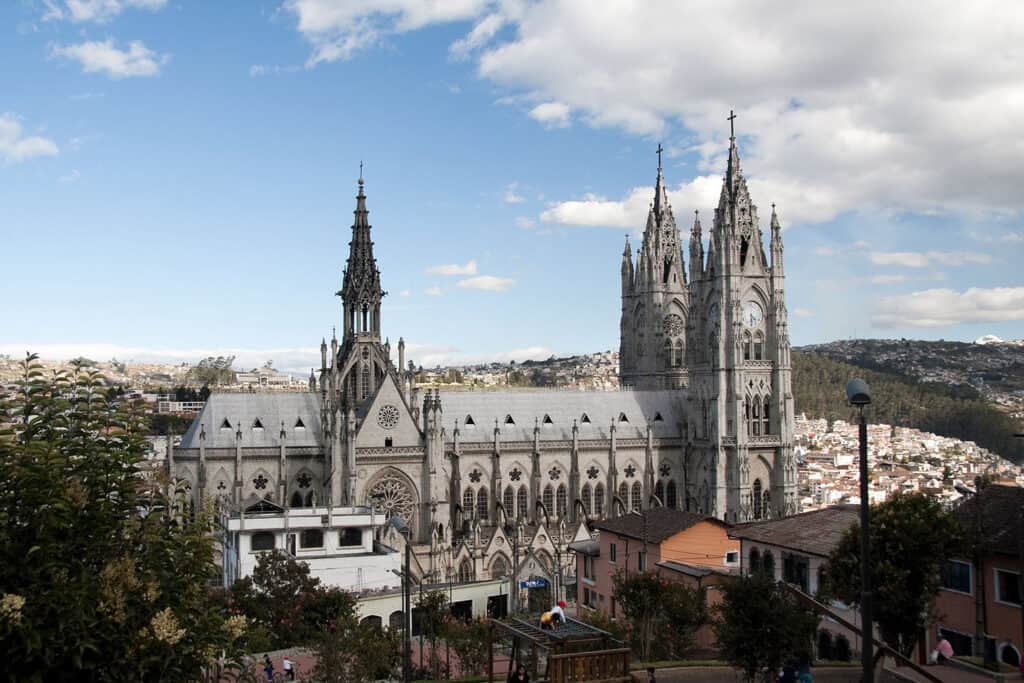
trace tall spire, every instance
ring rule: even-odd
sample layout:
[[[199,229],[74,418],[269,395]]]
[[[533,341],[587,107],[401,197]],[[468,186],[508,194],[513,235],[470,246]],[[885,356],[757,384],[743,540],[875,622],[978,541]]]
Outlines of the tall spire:
[[[654,202],[653,207],[654,214],[660,219],[663,212],[668,206],[667,198],[662,170],[662,152],[664,151],[662,146],[659,142],[656,152],[658,157],[658,163]]]
[[[696,279],[700,277],[703,271],[704,254],[702,240],[702,228],[699,215],[699,210],[695,210],[695,217],[691,232],[689,244],[690,256],[690,275],[691,279]]]
[[[342,297],[344,309],[343,334],[345,340],[355,333],[370,333],[379,335],[379,310],[382,297],[387,294],[381,288],[380,275],[373,252],[373,244],[364,189],[364,182],[361,163],[360,172],[349,252],[344,273],[342,288],[336,294]]]
[[[741,172],[736,141],[734,123],[736,116],[733,110],[730,110],[730,115],[727,119],[730,123],[730,140],[729,155],[726,175],[728,189],[731,194],[735,194],[735,179],[741,176]]]

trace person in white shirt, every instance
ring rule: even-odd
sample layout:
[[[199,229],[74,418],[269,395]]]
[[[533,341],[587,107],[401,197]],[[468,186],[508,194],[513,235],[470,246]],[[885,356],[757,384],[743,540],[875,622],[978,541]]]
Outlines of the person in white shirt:
[[[289,680],[295,680],[295,672],[293,663],[286,654],[283,659],[283,669],[285,674]]]

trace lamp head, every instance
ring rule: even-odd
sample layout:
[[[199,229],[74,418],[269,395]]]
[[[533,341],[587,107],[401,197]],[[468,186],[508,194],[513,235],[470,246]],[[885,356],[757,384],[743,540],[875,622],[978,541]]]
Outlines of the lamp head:
[[[846,390],[848,401],[852,406],[861,407],[871,404],[871,400],[870,391],[866,382],[860,379],[851,379],[847,385]]]
[[[393,515],[388,519],[388,524],[396,529],[401,534],[405,536],[410,536],[411,530],[405,521],[400,515]]]

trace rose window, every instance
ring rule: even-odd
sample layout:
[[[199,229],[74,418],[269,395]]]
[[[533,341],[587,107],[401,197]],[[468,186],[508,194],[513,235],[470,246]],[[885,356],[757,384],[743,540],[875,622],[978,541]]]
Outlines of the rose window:
[[[549,471],[549,475],[552,480],[558,480],[561,473],[559,467],[554,467]]]
[[[374,509],[385,514],[387,519],[396,514],[408,523],[411,519],[414,507],[414,500],[412,494],[404,483],[392,477],[388,477],[379,481],[371,487],[368,493],[368,498]]]
[[[627,478],[633,478],[636,473],[636,468],[631,464],[624,469],[625,474]]]
[[[482,474],[478,469],[475,469],[469,473],[469,478],[472,483],[479,483],[481,478]]]
[[[599,470],[595,466],[591,466],[587,471],[588,479],[597,479],[599,475]]]
[[[514,468],[509,474],[511,481],[519,481],[521,477],[522,473],[518,468]]]
[[[254,478],[253,481],[255,488],[259,490],[265,489],[269,481],[261,473],[258,477]]]
[[[666,463],[660,464],[660,475],[663,477],[668,477],[670,473],[670,465]]]
[[[297,482],[300,488],[304,489],[309,487],[312,481],[311,477],[308,473],[304,472],[297,477]]]
[[[389,404],[385,404],[379,409],[377,417],[378,424],[385,429],[393,429],[398,423],[400,414],[399,410],[396,406]]]
[[[682,317],[677,314],[673,313],[665,316],[663,323],[663,330],[666,335],[675,337],[680,335],[684,329],[684,323]]]

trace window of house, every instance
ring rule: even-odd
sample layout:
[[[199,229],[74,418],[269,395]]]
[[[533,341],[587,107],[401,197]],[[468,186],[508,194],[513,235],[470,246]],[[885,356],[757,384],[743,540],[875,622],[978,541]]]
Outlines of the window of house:
[[[528,491],[526,485],[521,485],[517,494],[516,509],[517,518],[524,519],[528,516]]]
[[[1021,605],[1020,578],[1020,574],[1000,569],[995,569],[996,601],[1016,605]]]
[[[605,500],[605,490],[603,484],[599,483],[595,486],[594,499],[594,515],[599,518],[603,516],[603,508]]]
[[[642,572],[646,570],[646,553],[641,551],[638,555],[637,569]]]
[[[542,496],[543,504],[548,515],[552,515],[554,511],[553,509],[554,505],[554,489],[550,484],[545,487]]]
[[[617,546],[615,543],[611,543],[609,549],[609,562],[613,563],[617,562]]]
[[[489,515],[489,501],[487,489],[486,487],[481,487],[477,494],[477,516],[482,520],[487,520]]]
[[[347,528],[339,530],[339,546],[341,547],[362,546],[362,529],[356,528]]]
[[[567,491],[564,484],[558,487],[556,494],[556,516],[560,518],[560,519],[565,517],[567,513]]]
[[[972,656],[974,651],[974,640],[972,636],[940,627],[938,630],[939,634],[948,641],[952,647],[955,654],[959,656]]]
[[[385,448],[389,448],[393,447],[393,438],[391,437],[386,437],[385,440]]]
[[[762,568],[760,551],[755,547],[750,550],[749,557],[749,563],[748,572],[752,573],[760,571]]]
[[[515,514],[515,490],[510,486],[506,486],[502,493],[502,502],[506,517],[511,519]]]
[[[941,575],[941,585],[944,589],[957,591],[968,594],[972,594],[972,575],[970,563],[957,560],[947,560],[942,568]]]
[[[665,505],[672,509],[677,509],[678,504],[677,495],[677,488],[674,480],[669,480],[669,481],[666,487],[666,494]]]
[[[271,550],[275,548],[275,539],[273,534],[269,532],[258,532],[253,534],[251,540],[251,549],[254,551]]]
[[[306,529],[301,532],[300,537],[300,548],[322,548],[324,544],[323,539],[323,532],[318,529]]]
[[[643,500],[642,488],[639,482],[634,482],[632,489],[632,495],[631,506],[633,510],[640,511],[642,507],[642,498]]]
[[[471,517],[474,512],[474,494],[471,488],[467,488],[464,492],[463,497],[462,510],[463,508],[463,514]]]
[[[725,558],[726,564],[734,565],[739,562],[739,551],[728,551]]]
[[[590,515],[593,513],[592,502],[592,492],[589,484],[584,484],[584,485],[581,491],[581,501],[586,514]]]

